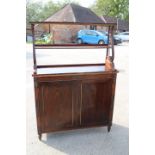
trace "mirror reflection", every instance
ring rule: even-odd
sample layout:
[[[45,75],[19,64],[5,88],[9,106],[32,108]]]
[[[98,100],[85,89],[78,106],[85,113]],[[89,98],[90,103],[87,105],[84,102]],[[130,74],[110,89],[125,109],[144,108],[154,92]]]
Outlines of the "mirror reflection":
[[[50,44],[54,45],[61,44],[67,45],[66,44],[82,44],[101,45],[105,45],[109,44],[108,35],[108,27],[92,25],[67,25],[49,24],[38,24],[34,26],[35,38],[35,44]]]

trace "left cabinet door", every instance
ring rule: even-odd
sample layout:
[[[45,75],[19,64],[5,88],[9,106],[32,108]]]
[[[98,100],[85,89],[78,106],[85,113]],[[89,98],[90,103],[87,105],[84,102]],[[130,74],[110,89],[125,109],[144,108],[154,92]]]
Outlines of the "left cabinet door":
[[[43,132],[48,132],[60,130],[67,129],[71,128],[73,125],[73,96],[74,98],[73,89],[73,85],[71,81],[67,82],[61,81],[59,82],[44,82],[40,83],[40,96],[41,110],[42,124],[42,128]]]

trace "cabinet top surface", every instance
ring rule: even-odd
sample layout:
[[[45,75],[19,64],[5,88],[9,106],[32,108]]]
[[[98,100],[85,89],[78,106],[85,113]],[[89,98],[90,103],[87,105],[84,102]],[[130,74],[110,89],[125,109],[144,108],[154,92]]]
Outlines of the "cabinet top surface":
[[[38,75],[51,74],[60,74],[75,73],[83,73],[98,72],[105,72],[105,66],[84,66],[80,67],[60,67],[56,68],[58,67],[54,68],[41,68],[37,69],[37,73]]]
[[[107,70],[106,71],[105,66],[81,66],[83,67],[79,66],[81,67],[60,67],[56,68],[58,67],[54,68],[41,68],[37,69],[37,73],[35,74],[34,72],[33,76],[42,76],[46,75],[50,76],[61,75],[59,76],[64,75],[77,75],[92,74],[110,74],[115,72],[119,72],[118,71],[114,69],[115,70]]]

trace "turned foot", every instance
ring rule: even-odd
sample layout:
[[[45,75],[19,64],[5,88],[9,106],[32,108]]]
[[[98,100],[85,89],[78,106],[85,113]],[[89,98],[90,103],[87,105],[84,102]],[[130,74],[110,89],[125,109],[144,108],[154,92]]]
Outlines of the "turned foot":
[[[39,139],[40,141],[42,137],[42,134],[40,134],[38,135]]]
[[[111,128],[111,126],[112,125],[108,126],[108,132],[110,132]]]

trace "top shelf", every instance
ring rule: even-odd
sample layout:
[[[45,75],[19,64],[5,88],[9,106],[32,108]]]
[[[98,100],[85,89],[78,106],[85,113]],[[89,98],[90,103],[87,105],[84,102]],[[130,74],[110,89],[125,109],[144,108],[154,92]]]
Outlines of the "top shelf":
[[[37,68],[36,53],[35,49],[87,49],[102,48],[106,48],[106,57],[108,57],[111,59],[108,61],[113,62],[114,58],[114,44],[112,36],[113,36],[113,32],[115,29],[117,24],[115,23],[95,23],[91,22],[87,23],[73,22],[51,22],[47,21],[41,22],[35,21],[37,22],[30,22],[31,24],[32,33],[33,45],[33,55],[34,69],[36,73]],[[109,44],[81,44],[73,43],[76,38],[75,36],[73,37],[72,35],[72,39],[70,38],[66,41],[65,39],[65,44],[56,44],[60,42],[61,37],[58,36],[65,36],[66,31],[64,34],[59,31],[55,28],[58,28],[60,27],[58,26],[60,25],[80,25],[80,29],[78,26],[78,30],[74,29],[74,26],[73,29],[74,30],[73,33],[75,31],[79,31],[81,29],[81,25],[85,25],[85,27],[90,26],[95,26],[97,30],[97,26],[100,26],[101,31],[104,28],[102,27],[107,27],[106,30],[108,33],[107,37],[108,41],[105,43],[111,43]],[[38,44],[35,43],[37,37],[39,38],[41,34],[39,33],[44,31],[48,33],[48,34],[52,32],[53,32],[52,36],[55,44],[43,44],[45,43],[39,40]],[[38,27],[38,31],[36,37],[35,35],[35,31]],[[42,24],[46,26],[36,27],[40,25],[38,24]],[[55,24],[57,27],[52,26],[52,28],[51,29],[51,25],[53,25]],[[111,52],[110,53],[109,48],[111,48]],[[69,29],[70,27],[71,26],[66,27]],[[54,38],[57,38],[57,42],[55,41],[56,39]],[[67,42],[72,42],[68,44]],[[48,39],[51,39],[51,35],[50,38]],[[91,27],[89,28],[93,29]],[[65,29],[63,28],[61,28],[61,29]],[[84,28],[83,26],[82,29]],[[58,31],[58,35],[57,33]],[[48,25],[45,25],[46,24]]]
[[[40,22],[36,21],[38,22],[30,22],[30,23],[35,25],[36,24],[53,24],[66,25],[90,25],[103,26],[107,27],[111,26],[115,26],[118,24],[114,23],[87,23],[73,22],[51,22],[47,21],[49,22],[43,21],[45,22]]]

